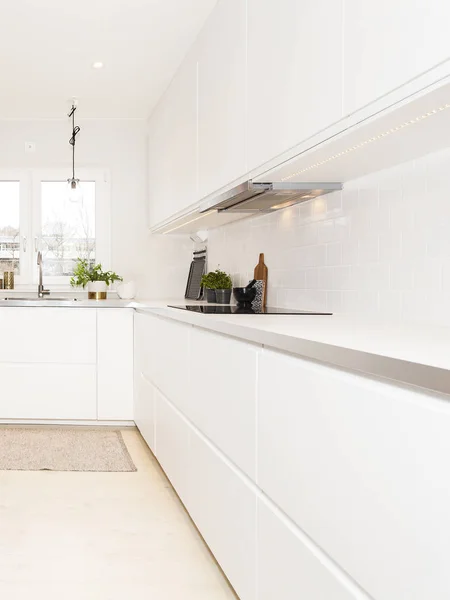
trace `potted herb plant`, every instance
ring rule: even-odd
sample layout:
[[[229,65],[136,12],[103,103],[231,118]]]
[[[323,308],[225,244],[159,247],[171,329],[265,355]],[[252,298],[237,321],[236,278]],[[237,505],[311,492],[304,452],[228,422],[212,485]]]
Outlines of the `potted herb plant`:
[[[220,270],[216,270],[217,279],[216,280],[216,302],[220,304],[229,304],[231,299],[232,284],[232,280],[230,275]]]
[[[206,297],[208,302],[216,302],[220,304],[226,304],[230,303],[231,296],[232,282],[230,275],[218,269],[207,274],[202,277],[201,284],[206,289]]]
[[[87,285],[88,291],[88,298],[98,300],[107,298],[107,289],[110,284],[124,279],[112,271],[102,271],[102,264],[90,265],[88,261],[84,259],[78,259],[74,271],[74,275],[70,281],[72,287],[77,287],[82,286],[84,289]]]
[[[207,302],[212,303],[216,303],[216,287],[215,289],[216,281],[216,276],[215,272],[210,272],[202,276],[201,282],[201,286],[204,288]]]

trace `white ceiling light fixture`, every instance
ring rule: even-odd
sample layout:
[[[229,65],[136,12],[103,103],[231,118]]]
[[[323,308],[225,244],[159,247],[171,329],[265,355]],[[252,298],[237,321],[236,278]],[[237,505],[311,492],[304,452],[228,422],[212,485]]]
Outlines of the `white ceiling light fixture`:
[[[75,178],[75,151],[76,137],[80,131],[80,127],[75,125],[75,113],[77,109],[77,104],[74,98],[68,117],[72,119],[72,135],[68,143],[72,146],[72,177],[67,180],[68,186],[68,199],[72,202],[83,202],[83,193],[80,184],[80,180]]]
[[[92,66],[93,69],[98,69],[96,70],[102,69],[104,65],[103,62],[99,61],[97,61],[93,63]]]

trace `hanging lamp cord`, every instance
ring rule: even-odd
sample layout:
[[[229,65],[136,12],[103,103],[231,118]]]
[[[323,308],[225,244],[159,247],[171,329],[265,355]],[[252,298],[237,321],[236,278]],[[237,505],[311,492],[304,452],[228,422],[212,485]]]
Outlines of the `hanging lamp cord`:
[[[72,136],[69,141],[69,143],[72,147],[72,163],[73,179],[75,179],[75,151],[76,137],[80,131],[80,127],[75,125],[75,113],[77,109],[76,105],[72,105],[71,110],[68,116],[72,118]]]

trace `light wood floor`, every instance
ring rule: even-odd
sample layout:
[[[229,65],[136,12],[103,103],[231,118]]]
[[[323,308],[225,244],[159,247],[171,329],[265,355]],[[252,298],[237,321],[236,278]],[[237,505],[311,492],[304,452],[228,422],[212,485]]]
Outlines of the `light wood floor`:
[[[136,473],[0,472],[0,599],[12,600],[235,600],[234,595],[173,491],[136,430],[124,430],[123,436],[138,469]]]

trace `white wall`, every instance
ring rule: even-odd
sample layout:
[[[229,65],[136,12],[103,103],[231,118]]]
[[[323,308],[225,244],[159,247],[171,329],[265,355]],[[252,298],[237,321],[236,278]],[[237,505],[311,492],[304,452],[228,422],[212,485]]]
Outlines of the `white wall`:
[[[135,279],[138,284],[138,293],[141,298],[183,297],[191,255],[192,245],[188,239],[180,237],[151,236],[147,228],[147,193],[146,122],[142,120],[80,120],[81,131],[77,143],[76,164],[82,167],[100,167],[108,169],[111,173],[112,259],[111,267],[127,279]],[[67,176],[70,176],[71,154],[68,142],[70,135],[70,124],[68,120],[0,120],[0,168],[62,167],[67,169]],[[25,141],[35,142],[37,151],[33,154],[25,153]]]
[[[251,277],[260,252],[265,252],[265,261],[269,270],[268,302],[272,305],[305,309],[329,309],[335,312],[359,313],[386,318],[450,325],[450,148],[346,184],[344,191],[268,215],[243,220],[209,232],[209,268],[215,268],[217,264],[232,273],[236,283],[244,283]]]

